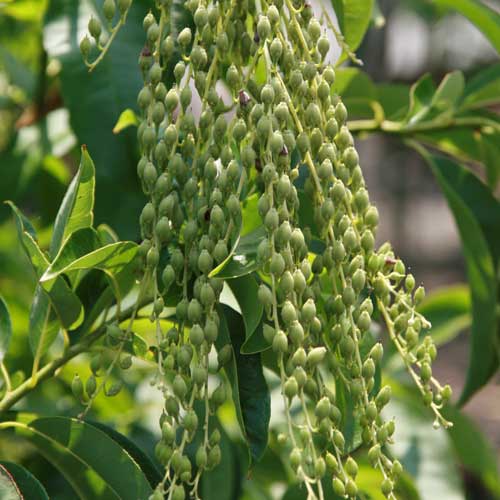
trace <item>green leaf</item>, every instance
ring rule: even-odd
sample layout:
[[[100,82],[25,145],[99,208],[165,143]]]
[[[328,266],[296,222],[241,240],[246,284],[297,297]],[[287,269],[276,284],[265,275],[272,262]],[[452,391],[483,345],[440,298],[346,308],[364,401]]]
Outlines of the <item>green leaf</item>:
[[[84,145],[81,152],[81,162],[77,173],[70,184],[65,195],[56,218],[49,252],[51,259],[55,258],[61,246],[71,234],[80,229],[88,227],[92,227],[93,221],[94,192],[95,186],[95,167]]]
[[[351,51],[355,51],[361,43],[370,24],[374,1],[372,0],[332,0],[332,4],[337,18],[341,33],[343,34],[345,40]],[[347,58],[347,54],[344,52],[339,59],[339,63]]]
[[[451,111],[455,106],[463,94],[465,86],[465,82],[463,74],[461,71],[455,71],[445,75],[434,95],[432,101],[432,107],[444,110]]]
[[[4,500],[23,500],[21,492],[20,492],[14,479],[7,469],[0,463],[0,497]]]
[[[462,103],[461,102],[463,108],[472,108],[483,107],[495,104],[500,101],[500,63],[489,66],[481,71],[467,82],[465,88]]]
[[[245,329],[245,336],[247,340],[255,331],[261,321],[263,313],[263,305],[256,299],[259,287],[254,277],[250,275],[246,275],[235,279],[229,280],[227,283],[234,295],[239,305],[240,313],[243,318]]]
[[[0,294],[0,364],[5,356],[6,352],[7,353],[12,335],[12,327],[11,320],[8,308],[6,303]]]
[[[96,421],[86,421],[86,423],[100,430],[113,440],[130,455],[139,466],[146,477],[151,487],[154,488],[160,483],[163,478],[163,474],[145,452],[127,437],[108,426]]]
[[[360,421],[360,416],[357,411],[355,402],[351,395],[350,391],[339,377],[335,382],[336,392],[336,404],[341,412],[342,414],[342,420],[340,424],[340,429],[345,439],[345,453],[349,454],[361,446],[362,442],[362,427]]]
[[[57,321],[51,319],[49,303],[41,288],[37,287],[30,314],[30,345],[34,354],[38,352],[43,354],[53,341],[58,328]],[[56,312],[60,321],[65,328],[70,329],[78,327],[83,320],[83,308],[79,299],[61,276],[55,280],[49,292],[50,304]],[[49,266],[49,261],[38,245],[35,239],[36,235],[32,226],[13,203],[8,202],[14,214],[19,239],[38,279],[44,273]]]
[[[499,54],[500,52],[500,14],[496,11],[478,0],[433,0],[436,5],[454,10],[458,12],[471,21],[488,39]]]
[[[432,106],[434,94],[436,90],[430,74],[426,74],[419,79],[410,89],[410,106],[406,120],[410,126],[422,120],[422,118],[426,116]]]
[[[408,112],[410,101],[410,88],[406,85],[402,84],[382,83],[377,86],[377,99],[384,110],[385,117],[392,120],[402,120]]]
[[[96,232],[90,228],[85,228],[79,230],[72,234],[60,251],[52,263],[42,276],[40,280],[45,289],[50,289],[55,280],[62,274],[78,270],[99,269],[113,275],[118,273],[135,258],[138,247],[134,242],[119,242],[106,245],[100,248],[95,249],[100,243]]]
[[[136,180],[137,144],[135,131],[131,129],[125,130],[119,135],[113,134],[113,129],[122,111],[127,108],[136,109],[136,97],[143,84],[140,72],[137,68],[137,59],[144,45],[144,33],[141,22],[151,6],[147,0],[135,0],[127,17],[126,26],[119,32],[105,57],[93,72],[89,73],[82,59],[79,46],[83,32],[76,28],[86,26],[92,13],[101,20],[104,32],[107,25],[100,9],[93,0],[51,0],[44,20],[43,39],[44,47],[50,59],[57,59],[61,65],[59,76],[62,97],[70,115],[71,127],[81,144],[86,144],[93,157],[96,167],[97,183],[95,213],[97,222],[105,221],[117,229],[122,238],[136,238],[137,229],[129,222],[138,218],[143,201]]]
[[[495,274],[496,262],[500,253],[500,243],[495,236],[500,219],[500,210],[497,202],[478,178],[465,168],[446,158],[432,155],[419,147],[417,148],[428,162],[445,196],[455,219],[461,239],[471,294],[473,319],[471,331],[471,341],[469,363],[465,385],[460,400],[460,404],[464,403],[480,388],[488,381],[498,368],[496,304],[497,300],[497,286]]]
[[[343,100],[356,99],[362,98],[367,99],[376,99],[377,95],[377,89],[375,85],[368,74],[355,67],[345,67],[336,69],[335,77],[335,81],[332,87],[332,90],[342,96]]]
[[[116,124],[113,129],[113,133],[116,134],[120,133],[123,130],[131,126],[138,126],[139,121],[135,113],[132,109],[125,109],[120,115]]]
[[[229,380],[232,390],[232,395],[239,424],[249,449],[251,463],[256,462],[261,458],[267,446],[268,438],[268,430],[270,418],[270,394],[263,374],[260,354],[242,355],[240,351],[244,340],[243,330],[244,326],[242,317],[232,309],[223,305],[219,306],[220,323],[219,333],[216,343],[217,350],[230,343],[233,347],[233,356],[230,362],[224,368]]]
[[[25,468],[17,464],[6,461],[0,461],[0,472],[6,471],[7,473],[14,482],[21,496],[15,498],[30,500],[50,500],[42,484]],[[6,500],[10,497],[2,495],[2,486],[0,486],[0,498]],[[3,483],[3,474],[1,474],[0,483]]]
[[[229,258],[211,272],[209,276],[215,276],[226,279],[231,279],[236,278],[250,274],[258,268],[257,255],[257,249],[259,244],[265,235],[265,228],[261,226],[242,237],[241,237],[233,252]]]
[[[462,331],[470,326],[472,321],[470,292],[468,286],[460,284],[437,289],[427,296],[417,310],[431,322],[432,326],[430,333],[437,346],[445,344],[452,340]]]
[[[29,341],[32,352],[35,357],[39,352],[39,356],[45,354],[55,340],[60,327],[60,322],[54,313],[49,296],[40,284],[37,284],[29,315]]]
[[[453,422],[453,426],[447,430],[454,448],[455,453],[461,465],[466,469],[467,473],[472,474],[478,478],[491,492],[494,498],[500,497],[500,476],[495,451],[486,437],[470,418],[452,406],[447,406],[444,410],[445,418]]]
[[[60,471],[81,499],[86,500],[134,500],[146,498],[152,493],[152,489],[139,466],[127,452],[103,432],[92,426],[79,420],[65,417],[48,417],[10,423],[19,435],[27,439],[56,468]],[[4,428],[9,424],[3,423]]]

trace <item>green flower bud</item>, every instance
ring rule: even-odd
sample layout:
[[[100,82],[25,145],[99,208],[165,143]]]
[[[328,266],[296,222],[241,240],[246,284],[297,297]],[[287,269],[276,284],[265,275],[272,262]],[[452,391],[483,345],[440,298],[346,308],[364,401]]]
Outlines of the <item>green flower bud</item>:
[[[318,41],[317,44],[317,49],[320,54],[322,58],[325,58],[328,53],[330,48],[330,44],[328,38],[325,36],[321,36]]]
[[[118,8],[122,16],[127,12],[130,7],[131,3],[132,0],[118,0]]]
[[[185,48],[191,43],[192,37],[192,33],[190,28],[186,26],[179,34],[177,38],[177,43],[178,41],[179,45]]]
[[[231,65],[228,69],[226,75],[226,79],[227,83],[231,89],[235,90],[239,89],[241,84],[240,79],[240,75],[236,67],[237,66]]]
[[[204,332],[200,325],[199,324],[195,324],[191,329],[189,334],[189,338],[192,345],[196,346],[200,346],[203,342],[205,338]]]
[[[174,394],[181,400],[183,400],[186,395],[188,391],[188,389],[186,383],[182,377],[181,375],[177,374],[174,379],[172,386]]]
[[[275,38],[272,42],[269,49],[271,60],[275,63],[280,59],[283,52],[283,47],[281,41],[277,38]]]
[[[392,481],[388,478],[386,478],[382,481],[381,485],[381,489],[382,493],[386,496],[389,496],[393,490],[394,486]]]
[[[275,352],[279,352],[283,353],[287,352],[288,348],[288,341],[287,337],[285,333],[281,331],[279,331],[274,337],[272,344],[273,349]]]
[[[81,39],[80,46],[80,50],[84,60],[87,60],[88,56],[90,53],[92,46],[90,40],[86,34],[82,40]]]
[[[302,307],[301,313],[301,317],[303,321],[310,322],[312,321],[316,314],[316,307],[314,302],[312,299],[308,299],[304,304]]]
[[[99,40],[102,30],[99,20],[92,16],[89,21],[88,25],[88,29],[91,36],[97,41]]]
[[[84,398],[84,390],[83,383],[81,379],[78,374],[75,374],[75,375],[72,381],[71,387],[74,397],[80,401]]]
[[[309,351],[308,355],[307,356],[307,361],[308,365],[312,367],[316,366],[324,360],[326,353],[327,352],[325,347],[316,347]]]
[[[291,400],[294,397],[298,394],[298,384],[296,379],[292,376],[287,380],[286,381],[283,387],[283,391],[286,397]]]
[[[271,25],[269,19],[265,16],[261,16],[258,21],[257,26],[257,32],[260,39],[262,41],[266,40],[270,35],[271,33]]]
[[[332,488],[336,496],[343,497],[345,496],[345,487],[343,483],[338,477],[334,477],[332,481]]]
[[[391,391],[392,393],[390,386],[385,386],[380,389],[380,390],[376,397],[375,401],[379,409],[384,407],[389,401],[391,396]]]

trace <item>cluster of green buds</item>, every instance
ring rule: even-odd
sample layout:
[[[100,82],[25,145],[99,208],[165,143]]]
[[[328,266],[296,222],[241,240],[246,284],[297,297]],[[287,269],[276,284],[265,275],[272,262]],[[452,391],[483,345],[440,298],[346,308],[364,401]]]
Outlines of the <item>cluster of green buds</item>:
[[[439,410],[452,394],[448,386],[442,387],[432,375],[431,364],[437,353],[431,337],[424,333],[431,325],[415,310],[425,293],[387,244],[375,248],[378,211],[371,205],[352,136],[347,127],[347,109],[332,89],[336,74],[328,59],[330,46],[325,27],[313,16],[312,7],[303,0],[188,0],[185,5],[192,15],[194,26],[175,33],[170,1],[163,0],[143,19],[146,43],[138,61],[145,82],[137,97],[142,119],[137,133],[142,154],[136,171],[147,200],[140,217],[142,240],[139,253],[144,265],[143,285],[153,298],[151,320],[156,328],[158,373],[155,381],[166,398],[156,455],[167,471],[152,498],[184,499],[187,490],[196,498],[202,472],[216,466],[221,459],[220,432],[211,426],[210,417],[226,399],[226,386],[219,370],[233,357],[232,345],[222,345],[219,337],[221,280],[213,276],[215,267],[225,262],[242,228],[242,200],[250,193],[259,193],[258,211],[266,232],[257,250],[261,283],[258,294],[266,313],[263,333],[276,355],[288,430],[278,436],[278,442],[289,451],[290,463],[311,499],[324,499],[323,482],[328,477],[337,496],[356,498],[358,465],[348,452],[342,430],[345,417],[337,404],[342,390],[350,395],[371,463],[382,472],[381,490],[387,498],[394,499],[394,486],[402,465],[389,456],[386,445],[391,442],[396,424],[383,418],[382,411],[391,398],[390,386],[380,387],[380,365],[384,348],[371,335],[372,317],[385,324],[391,340],[436,419],[436,425],[449,425]],[[313,211],[311,227],[304,226],[299,189],[305,194]],[[197,434],[202,436],[194,458],[188,458],[186,447]],[[173,325],[165,329],[166,305],[175,305]],[[88,28],[99,46],[100,29],[93,19]],[[217,367],[208,364],[212,350],[217,350]],[[119,10],[123,19],[131,2],[122,2]],[[84,38],[82,53],[89,55],[89,40]],[[111,23],[115,13],[109,5],[106,17]],[[222,94],[220,82],[225,82],[229,95]],[[195,408],[204,408],[202,422]],[[302,409],[294,417],[293,405]],[[214,374],[217,383],[208,388]]]
[[[97,17],[93,16],[89,19],[88,26],[88,30],[90,37],[87,35],[80,41],[80,49],[85,63],[91,72],[106,54],[120,29],[125,23],[129,11],[133,0],[104,0],[102,7],[102,16]],[[94,47],[97,51],[97,56],[91,62],[91,56],[93,55]],[[101,20],[101,18],[104,22],[104,28]]]
[[[130,328],[124,330],[116,323],[111,323],[106,328],[103,344],[95,348],[91,356],[89,365],[91,373],[84,383],[78,374],[74,376],[71,387],[73,394],[85,407],[84,411],[80,414],[83,418],[90,409],[95,398],[102,392],[108,397],[112,397],[118,395],[123,387],[120,372],[131,368],[133,361],[132,355],[127,350],[127,346],[132,345],[132,334]],[[115,376],[115,381],[110,383],[111,376]]]

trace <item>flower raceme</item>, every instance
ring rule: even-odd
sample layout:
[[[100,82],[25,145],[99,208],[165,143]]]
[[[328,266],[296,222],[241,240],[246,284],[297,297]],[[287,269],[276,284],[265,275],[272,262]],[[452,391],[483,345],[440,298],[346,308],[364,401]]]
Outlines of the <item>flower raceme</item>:
[[[142,154],[136,171],[147,200],[140,217],[142,241],[139,253],[144,262],[143,284],[154,298],[151,320],[155,326],[158,345],[156,384],[166,398],[161,423],[162,437],[155,450],[159,460],[165,467],[165,475],[152,497],[182,500],[187,492],[197,498],[201,475],[221,461],[220,432],[209,419],[227,399],[226,385],[220,371],[233,358],[232,344],[218,345],[215,388],[209,358],[219,334],[223,280],[212,271],[227,260],[242,228],[242,203],[249,195],[258,193],[258,210],[265,234],[257,248],[259,287],[258,298],[265,310],[263,333],[274,353],[287,421],[286,432],[278,434],[278,443],[289,455],[289,462],[311,499],[325,499],[324,480],[328,479],[336,495],[356,498],[358,466],[348,450],[342,430],[345,418],[338,402],[341,386],[352,401],[370,463],[382,473],[381,491],[389,500],[395,498],[394,488],[402,467],[386,450],[396,427],[393,420],[385,420],[383,410],[391,398],[391,389],[379,383],[383,347],[371,334],[373,320],[384,325],[395,348],[435,418],[435,425],[449,425],[439,411],[452,394],[433,377],[431,366],[437,351],[427,331],[431,324],[415,310],[425,293],[387,243],[377,248],[375,242],[379,215],[370,201],[353,138],[347,126],[347,108],[332,90],[336,72],[328,60],[330,45],[326,30],[304,0],[188,0],[185,5],[192,15],[193,25],[176,32],[171,19],[174,11],[170,0],[161,0],[144,19],[145,44],[138,61],[145,82],[136,99],[142,116],[137,134]],[[89,32],[101,54],[92,63],[89,58],[94,49],[89,37],[82,40],[81,49],[90,70],[99,62],[127,15],[131,0],[105,0],[104,16],[112,27],[108,41],[101,45],[102,27],[94,17],[89,21]],[[175,298],[175,325],[165,331],[160,319],[166,304]],[[186,448],[198,431],[203,436],[193,457],[188,457]],[[301,211],[305,203],[312,216],[307,228]],[[219,82],[226,82],[225,96]]]

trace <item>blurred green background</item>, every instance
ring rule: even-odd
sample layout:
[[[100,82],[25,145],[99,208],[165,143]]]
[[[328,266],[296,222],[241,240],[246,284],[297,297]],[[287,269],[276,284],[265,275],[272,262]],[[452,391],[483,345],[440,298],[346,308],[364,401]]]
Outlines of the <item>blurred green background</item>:
[[[82,62],[77,42],[84,34],[92,3],[66,0],[17,0],[0,4],[0,201],[13,200],[35,224],[42,246],[47,246],[52,224],[66,188],[79,163],[79,146],[86,143],[97,167],[96,225],[105,222],[115,229],[122,239],[138,239],[138,214],[144,201],[134,174],[138,151],[133,128],[114,135],[112,130],[122,110],[133,107],[141,82],[136,66],[143,39],[139,21],[149,9],[147,0],[135,1],[127,29],[117,39],[104,63],[90,76]],[[449,329],[443,332],[436,372],[440,380],[449,381],[457,395],[462,391],[467,366],[471,312],[461,243],[451,212],[427,164],[398,139],[382,134],[357,136],[359,152],[371,195],[381,214],[380,241],[388,239],[420,282],[448,303],[451,317],[440,322]],[[500,454],[500,390],[495,378],[466,405],[462,416],[456,413],[456,430],[432,432],[430,417],[407,392],[400,392],[388,412],[400,418],[394,451],[415,480],[421,499],[497,499],[500,489],[496,462]],[[364,62],[364,70],[375,83],[394,84],[393,93],[411,84],[428,71],[436,83],[449,71],[459,69],[470,77],[498,62],[498,54],[480,30],[461,15],[437,8],[430,2],[415,0],[380,0],[376,6],[368,32],[357,53]],[[9,207],[0,204],[0,290],[9,305],[14,327],[14,337],[7,363],[19,380],[29,372],[32,362],[27,336],[29,310],[36,280],[19,245]],[[149,384],[147,364],[140,364],[126,376],[126,390],[114,399],[97,398],[91,417],[112,425],[152,454],[158,431],[159,399]],[[252,499],[281,498],[291,500],[301,497],[282,480],[291,476],[277,453],[274,433],[269,451],[247,479],[243,478],[245,457],[241,447],[228,445],[228,458],[215,481],[232,478],[226,493],[216,494],[206,485],[204,498]],[[75,371],[88,375],[87,360],[82,356],[63,369],[58,378],[43,384],[23,401],[19,408],[43,414],[76,416],[79,410],[68,387]],[[23,464],[43,481],[51,499],[73,499],[71,489],[61,476],[29,447],[5,436],[0,442],[0,457]],[[232,406],[227,404],[219,414],[228,434],[236,444],[240,441]],[[280,408],[273,412],[273,426],[280,426]],[[365,470],[367,484],[377,481]],[[498,11],[498,1],[489,3]],[[406,493],[402,498],[419,498]]]

